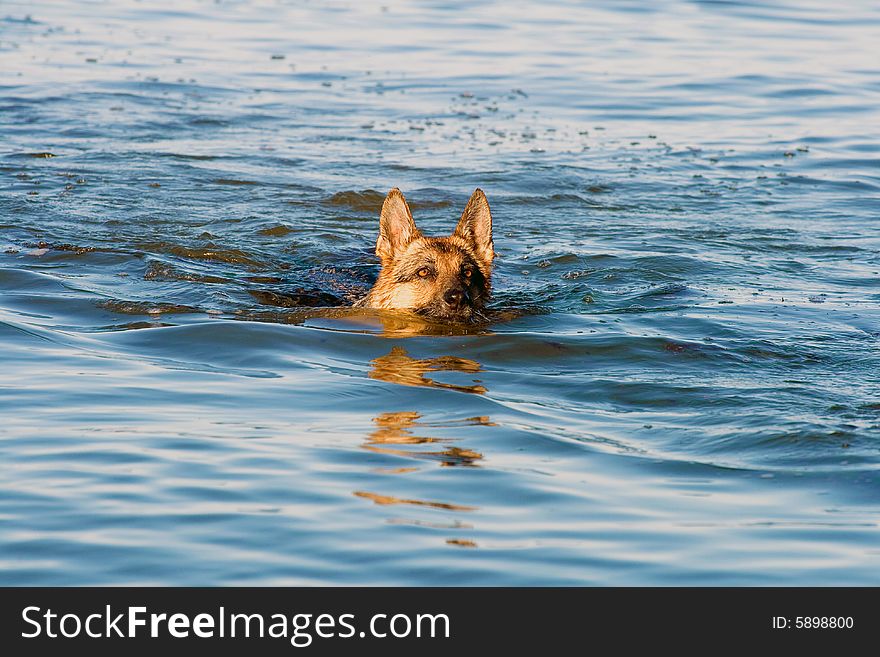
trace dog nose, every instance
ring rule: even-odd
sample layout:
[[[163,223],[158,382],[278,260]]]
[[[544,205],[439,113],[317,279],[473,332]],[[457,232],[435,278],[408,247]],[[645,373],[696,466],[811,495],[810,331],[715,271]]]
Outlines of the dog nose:
[[[457,306],[461,304],[464,298],[464,292],[459,289],[453,289],[447,291],[444,296],[446,303],[453,306]]]

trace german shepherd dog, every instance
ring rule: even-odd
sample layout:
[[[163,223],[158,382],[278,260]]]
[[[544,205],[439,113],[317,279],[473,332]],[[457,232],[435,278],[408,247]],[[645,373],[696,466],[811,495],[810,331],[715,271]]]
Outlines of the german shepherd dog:
[[[398,188],[394,188],[386,195],[381,212],[379,233],[375,251],[381,262],[381,270],[377,281],[366,297],[355,305],[381,309],[410,311],[431,320],[447,323],[473,323],[487,320],[483,311],[490,296],[491,265],[495,255],[493,246],[491,212],[483,190],[476,189],[467,204],[455,230],[450,237],[424,237],[416,226],[408,204]]]

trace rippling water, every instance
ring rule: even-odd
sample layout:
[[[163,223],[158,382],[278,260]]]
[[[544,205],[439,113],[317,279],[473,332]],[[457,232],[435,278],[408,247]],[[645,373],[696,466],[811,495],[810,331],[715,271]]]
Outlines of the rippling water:
[[[175,2],[4,2],[0,15],[0,584],[880,584],[880,354],[880,65],[876,56],[880,10],[875,2],[574,2],[290,3],[179,0]],[[365,291],[378,271],[372,252],[383,193],[401,186],[427,233],[449,231],[474,187],[486,190],[495,218],[497,308],[517,316],[471,333],[426,331],[390,317],[321,307],[347,305]]]

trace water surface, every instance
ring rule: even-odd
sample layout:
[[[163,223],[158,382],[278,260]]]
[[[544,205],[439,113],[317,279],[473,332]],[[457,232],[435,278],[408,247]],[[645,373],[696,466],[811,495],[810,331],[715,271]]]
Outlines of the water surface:
[[[880,19],[877,3],[598,2],[287,3],[178,0],[174,2],[5,2],[0,14],[0,584],[310,584],[477,585],[880,584],[880,229],[880,67],[875,52]],[[495,219],[497,310],[519,310],[518,317],[473,332],[426,330],[384,315],[314,308],[348,305],[368,288],[378,269],[372,251],[382,197],[392,185],[403,189],[426,233],[449,232],[475,186],[487,191]]]

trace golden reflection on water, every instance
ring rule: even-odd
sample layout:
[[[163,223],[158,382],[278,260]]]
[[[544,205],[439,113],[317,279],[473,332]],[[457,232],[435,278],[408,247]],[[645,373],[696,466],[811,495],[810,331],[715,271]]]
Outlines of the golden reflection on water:
[[[388,447],[388,445],[409,446],[444,443],[454,440],[414,435],[411,429],[422,425],[418,421],[420,414],[412,411],[383,413],[373,419],[377,429],[370,433],[363,447],[370,451],[406,457],[437,460],[441,466],[472,466],[484,457],[480,452],[455,446],[445,447],[445,449],[421,451]],[[385,472],[396,473],[413,471],[415,468],[403,468]],[[480,423],[485,418],[474,418]]]
[[[356,307],[288,307],[295,304],[297,300],[267,291],[255,291],[252,295],[264,305],[272,305],[285,308],[285,310],[237,310],[233,315],[235,319],[273,323],[303,325],[315,328],[352,333],[366,333],[401,339],[423,336],[450,336],[483,335],[491,333],[487,325],[436,323],[416,314],[397,310],[393,311]],[[508,321],[522,313],[504,312],[493,315],[492,323]]]
[[[421,506],[425,506],[440,509],[456,511],[476,511],[478,507],[431,501],[402,498],[393,496],[389,496],[363,491],[354,491],[356,496],[372,500],[375,504],[384,505],[392,505],[401,504]]]
[[[453,356],[445,356],[423,359],[411,358],[403,347],[395,346],[389,353],[371,361],[372,368],[368,375],[372,378],[407,386],[439,387],[468,393],[483,394],[488,390],[475,379],[475,385],[461,385],[439,382],[425,375],[429,372],[448,371],[475,373],[482,371],[480,364],[474,360]]]
[[[373,418],[374,429],[368,433],[362,447],[371,452],[398,457],[435,461],[442,467],[478,467],[484,456],[480,451],[448,443],[457,442],[457,438],[441,438],[421,434],[433,427],[495,426],[488,416],[478,416],[459,420],[423,421],[420,411],[386,411]],[[481,365],[473,360],[455,356],[445,356],[421,359],[411,357],[403,347],[395,346],[390,352],[371,361],[369,377],[397,385],[447,389],[472,394],[484,394],[488,390],[475,379],[474,385],[460,385],[439,382],[427,376],[428,372],[452,371],[473,374],[482,371]],[[432,508],[445,511],[464,512],[476,511],[478,507],[436,500],[415,499],[359,490],[353,495],[383,506],[401,505]],[[391,524],[410,524],[439,529],[471,529],[472,526],[457,521],[452,524],[403,519],[388,519]],[[415,465],[375,470],[382,474],[405,474],[419,470]],[[446,538],[446,545],[461,547],[478,547],[474,541],[461,538]]]

